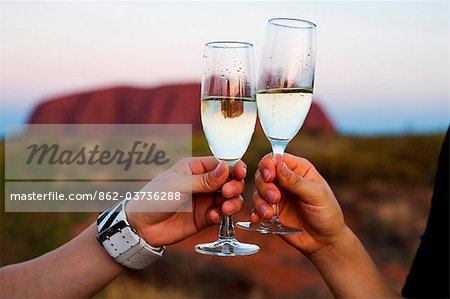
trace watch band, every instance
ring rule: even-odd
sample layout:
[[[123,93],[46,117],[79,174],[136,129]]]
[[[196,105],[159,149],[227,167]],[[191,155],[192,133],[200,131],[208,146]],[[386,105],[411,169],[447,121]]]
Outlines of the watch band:
[[[97,240],[114,259],[117,262],[129,268],[136,269],[142,269],[158,259],[165,253],[165,247],[161,247],[157,248],[150,245],[136,233],[136,231],[130,225],[127,219],[125,209],[128,200],[126,199],[100,214],[97,221],[98,231]]]

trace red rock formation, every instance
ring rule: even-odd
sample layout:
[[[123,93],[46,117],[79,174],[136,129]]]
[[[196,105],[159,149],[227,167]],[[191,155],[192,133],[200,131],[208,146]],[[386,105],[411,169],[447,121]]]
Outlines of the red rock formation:
[[[80,93],[48,100],[38,105],[33,112],[29,120],[29,124],[150,124],[154,123],[183,124],[192,124],[193,132],[201,132],[200,111],[200,84],[178,84],[176,85],[169,85],[153,88],[117,87]],[[333,124],[318,103],[314,101],[302,131],[328,134],[332,134],[336,132]]]

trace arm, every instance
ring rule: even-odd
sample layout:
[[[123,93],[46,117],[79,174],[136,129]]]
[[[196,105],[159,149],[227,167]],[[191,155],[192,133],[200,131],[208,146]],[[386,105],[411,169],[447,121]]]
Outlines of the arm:
[[[125,268],[117,263],[113,259],[97,241],[97,226],[94,222],[82,233],[66,244],[44,255],[29,261],[0,268],[0,298],[22,298],[26,297],[49,298],[84,298],[91,297],[117,277]],[[203,157],[183,160],[158,177],[172,180],[176,182],[181,179],[186,179],[186,175],[192,175],[192,191],[193,213],[161,212],[155,213],[130,211],[128,207],[133,210],[134,201],[127,204],[127,217],[130,223],[137,231],[140,236],[153,246],[169,245],[180,241],[220,221],[221,214],[225,213],[229,215],[238,213],[242,209],[243,201],[240,195],[244,189],[244,179],[246,175],[246,165],[240,161],[233,170],[233,180],[227,182],[229,170],[225,162],[219,163],[214,157]],[[223,198],[216,198],[216,190],[221,190]],[[151,191],[152,181],[146,187]]]
[[[96,240],[97,228],[94,222],[86,230],[66,244],[44,255],[29,261],[0,268],[0,291],[1,297],[10,298],[38,297],[39,298],[59,298],[70,297],[72,298],[89,297],[93,295],[108,284],[124,270],[123,266],[115,262],[111,257]]]
[[[338,241],[329,244],[308,257],[313,263],[319,271],[324,280],[336,298],[400,298],[400,295],[391,288],[380,273],[362,244],[348,227]]]
[[[281,221],[287,225],[304,229],[302,235],[283,236],[283,239],[302,253],[316,266],[335,297],[356,298],[385,298],[400,297],[397,293],[389,287],[359,240],[345,223],[342,211],[331,189],[327,183],[309,161],[287,154],[282,158],[277,156],[273,160],[270,154],[262,159],[255,177],[256,190],[253,196],[256,212],[251,217],[251,221],[257,221],[262,218],[269,219],[275,214],[270,204],[278,203]]]

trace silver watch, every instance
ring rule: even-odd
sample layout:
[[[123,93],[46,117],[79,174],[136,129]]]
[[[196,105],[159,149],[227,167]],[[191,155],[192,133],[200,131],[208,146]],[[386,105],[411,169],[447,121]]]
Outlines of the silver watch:
[[[161,257],[165,251],[165,247],[154,247],[150,245],[136,233],[136,229],[132,228],[127,219],[125,209],[128,199],[125,199],[100,214],[97,220],[98,233],[97,238],[98,242],[102,245],[115,261],[129,268],[136,269],[143,269]]]

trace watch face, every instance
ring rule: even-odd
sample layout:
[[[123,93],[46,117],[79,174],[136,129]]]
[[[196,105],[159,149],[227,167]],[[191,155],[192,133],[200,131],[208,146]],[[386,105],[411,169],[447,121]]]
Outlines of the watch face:
[[[97,235],[97,240],[101,243],[102,243],[107,239],[126,227],[129,226],[127,222],[125,220],[121,220],[110,226],[112,227],[107,228],[101,232]]]

